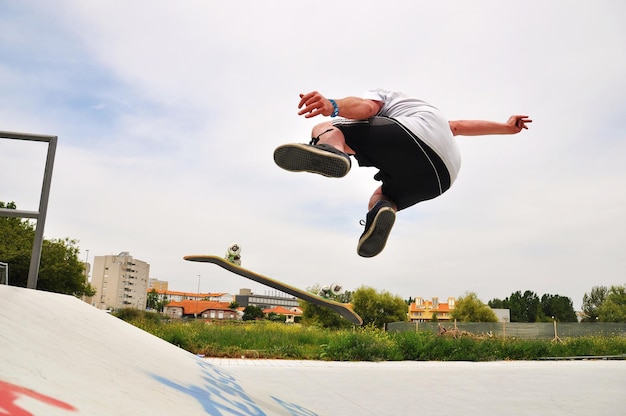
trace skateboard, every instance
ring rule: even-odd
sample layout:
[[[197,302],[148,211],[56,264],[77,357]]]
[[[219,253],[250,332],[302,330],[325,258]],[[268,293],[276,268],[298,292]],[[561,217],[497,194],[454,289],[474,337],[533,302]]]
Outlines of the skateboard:
[[[232,263],[221,257],[210,255],[188,255],[183,258],[188,261],[212,263],[235,274],[268,286],[298,298],[320,306],[329,308],[354,324],[361,326],[363,322],[359,315],[355,313],[349,305],[331,300],[305,291],[279,281],[251,271]]]

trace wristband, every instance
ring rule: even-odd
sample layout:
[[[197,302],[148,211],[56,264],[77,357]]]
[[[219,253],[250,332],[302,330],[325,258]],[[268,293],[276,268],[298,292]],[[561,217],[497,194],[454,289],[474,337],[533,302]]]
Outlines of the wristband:
[[[333,111],[330,117],[337,117],[339,114],[339,109],[337,104],[334,99],[329,99],[329,100],[333,107]]]

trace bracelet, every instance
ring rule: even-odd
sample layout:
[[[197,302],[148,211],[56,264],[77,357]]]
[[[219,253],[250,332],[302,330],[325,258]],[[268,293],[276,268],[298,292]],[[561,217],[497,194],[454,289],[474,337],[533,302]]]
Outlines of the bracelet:
[[[329,99],[330,103],[333,105],[333,109],[334,109],[330,117],[337,117],[339,114],[339,109],[337,104],[334,99]]]

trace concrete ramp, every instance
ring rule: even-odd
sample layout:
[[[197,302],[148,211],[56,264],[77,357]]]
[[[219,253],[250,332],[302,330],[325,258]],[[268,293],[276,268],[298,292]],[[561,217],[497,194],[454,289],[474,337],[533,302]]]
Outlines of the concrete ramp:
[[[314,411],[301,407],[290,398],[282,397],[279,392],[265,392],[262,383],[247,384],[233,376],[229,372],[122,321],[73,297],[28,289],[0,286],[0,414],[16,416],[41,415],[176,415],[316,415]]]

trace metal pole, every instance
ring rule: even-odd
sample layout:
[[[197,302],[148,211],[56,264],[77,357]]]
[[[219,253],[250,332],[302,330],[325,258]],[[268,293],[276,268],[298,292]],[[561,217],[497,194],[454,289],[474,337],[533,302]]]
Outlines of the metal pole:
[[[8,263],[6,263],[0,262],[0,267],[3,267],[6,271],[6,279],[5,284],[8,285],[9,283],[9,267]]]
[[[30,218],[35,219],[39,217],[39,213],[34,211],[27,211],[14,209],[0,208],[0,217],[26,218]]]
[[[88,271],[89,266],[88,262],[89,256],[89,249],[87,249],[86,252],[85,270],[85,275],[87,283],[89,280],[89,269]]]
[[[197,319],[198,310],[199,306],[199,302],[200,286],[200,275],[197,275],[198,279],[198,283],[196,301],[196,309],[194,314],[194,318]]]
[[[35,230],[35,234],[27,284],[27,288],[36,289],[44,234],[44,230],[48,204],[55,153],[56,153],[57,137],[54,136],[49,138],[48,150],[42,187],[38,216]]]

